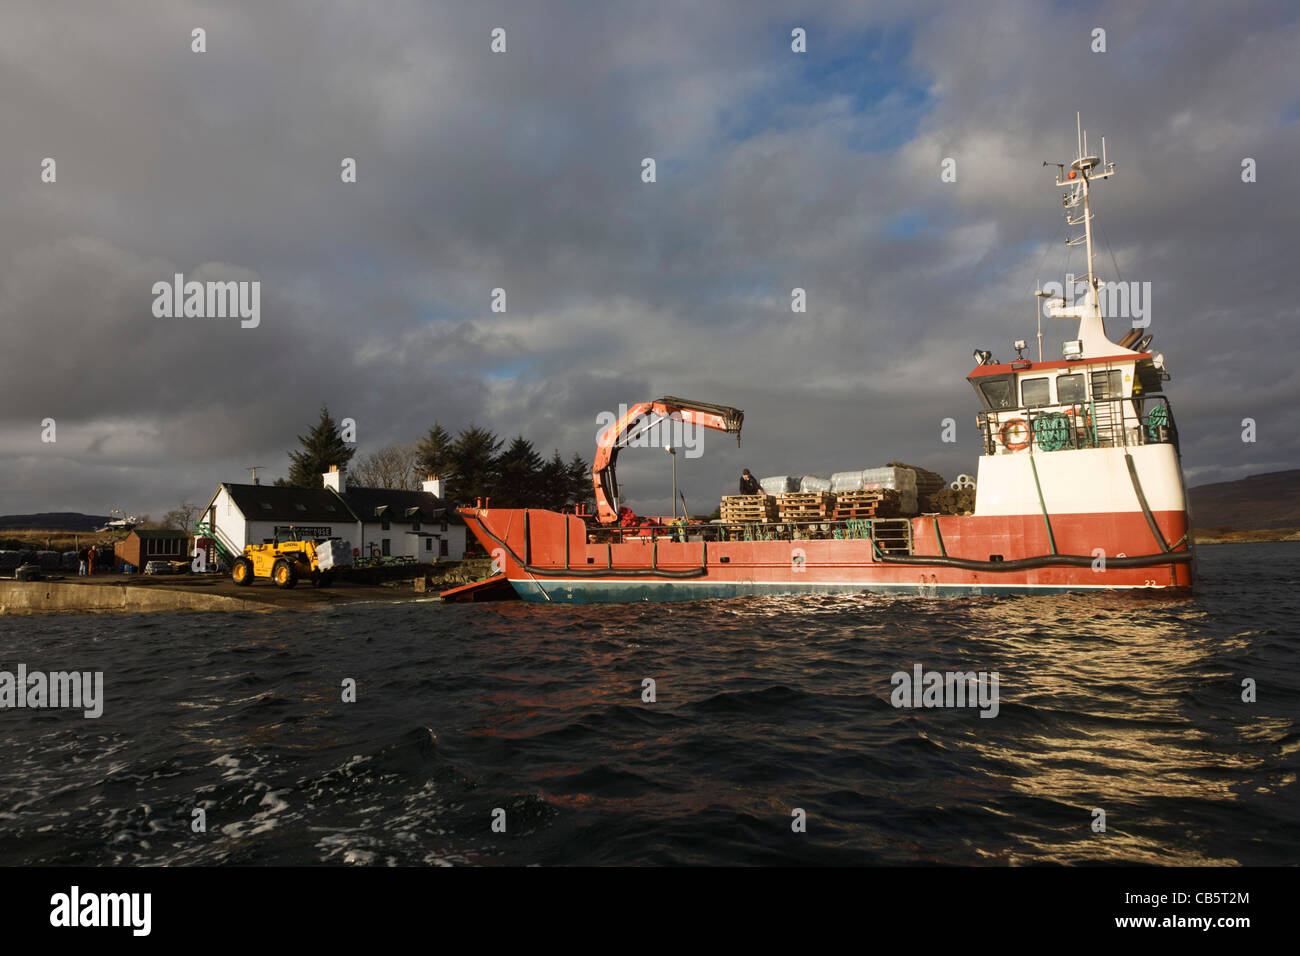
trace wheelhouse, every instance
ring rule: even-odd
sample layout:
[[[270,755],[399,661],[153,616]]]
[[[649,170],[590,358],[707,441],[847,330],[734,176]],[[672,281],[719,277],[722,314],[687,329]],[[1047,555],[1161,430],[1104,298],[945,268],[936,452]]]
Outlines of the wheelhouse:
[[[984,440],[984,455],[1167,443],[1178,444],[1170,405],[1161,390],[1168,375],[1163,371],[1159,357],[1150,353],[1131,353],[1099,358],[1041,362],[1022,360],[1004,364],[994,363],[979,366],[967,377],[983,407],[976,420]]]

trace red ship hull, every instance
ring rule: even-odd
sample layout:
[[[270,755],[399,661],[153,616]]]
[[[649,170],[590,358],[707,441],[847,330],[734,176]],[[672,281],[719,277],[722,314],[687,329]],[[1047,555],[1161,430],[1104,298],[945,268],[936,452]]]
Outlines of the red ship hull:
[[[672,533],[630,534],[621,540],[589,541],[589,527],[578,517],[534,509],[461,509],[468,525],[522,599],[547,602],[584,603],[690,600],[754,595],[873,592],[942,596],[982,593],[1190,588],[1195,575],[1186,511],[1153,512],[1151,517],[1161,533],[1157,536],[1142,513],[1054,514],[1048,524],[1041,515],[1001,516],[925,516],[891,522],[910,531],[909,553],[890,553],[871,537],[800,540],[674,540]],[[602,531],[594,536],[620,538],[618,531]]]

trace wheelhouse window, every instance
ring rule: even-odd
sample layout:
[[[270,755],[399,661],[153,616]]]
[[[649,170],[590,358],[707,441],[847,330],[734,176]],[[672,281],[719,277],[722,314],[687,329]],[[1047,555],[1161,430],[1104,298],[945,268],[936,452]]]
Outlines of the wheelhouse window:
[[[1051,390],[1049,377],[1037,377],[1035,378],[1026,378],[1021,380],[1021,403],[1023,407],[1037,407],[1051,404]]]
[[[1058,376],[1056,380],[1057,400],[1059,404],[1075,404],[1082,403],[1087,400],[1086,393],[1085,376],[1081,373],[1070,374]]]
[[[977,384],[977,391],[986,408],[990,410],[997,410],[1010,409],[1016,407],[1016,399],[1014,381],[1014,376],[1005,375],[1003,376],[990,376],[980,380]]]
[[[1092,388],[1094,401],[1123,397],[1122,380],[1121,370],[1114,370],[1092,372]]]

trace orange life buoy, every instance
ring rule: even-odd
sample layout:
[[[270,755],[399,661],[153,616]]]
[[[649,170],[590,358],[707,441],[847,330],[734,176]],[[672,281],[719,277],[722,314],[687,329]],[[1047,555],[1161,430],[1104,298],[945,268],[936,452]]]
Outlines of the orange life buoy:
[[[1003,424],[999,432],[1000,441],[1006,449],[1013,451],[1025,448],[1030,444],[1031,433],[1025,419],[1018,418],[1007,421]],[[1024,436],[1023,440],[1009,440],[1008,433],[1016,428],[1022,430]]]

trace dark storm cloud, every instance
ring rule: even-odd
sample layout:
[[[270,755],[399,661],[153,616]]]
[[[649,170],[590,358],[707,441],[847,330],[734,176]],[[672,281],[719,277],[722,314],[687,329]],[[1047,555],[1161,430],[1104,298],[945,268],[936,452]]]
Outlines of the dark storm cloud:
[[[454,430],[472,421],[590,457],[599,412],[668,392],[745,408],[745,447],[710,435],[704,460],[681,462],[694,507],[703,507],[745,464],[760,472],[830,471],[904,459],[953,475],[975,470],[974,401],[963,379],[976,345],[1008,356],[1012,338],[1033,338],[1033,281],[1059,278],[1067,265],[1058,195],[1040,161],[1071,158],[1076,108],[1121,170],[1097,191],[1097,216],[1124,278],[1152,282],[1155,345],[1167,355],[1189,474],[1201,481],[1298,464],[1291,237],[1298,192],[1288,168],[1300,145],[1294,59],[1300,28],[1286,3],[1182,4],[1177,17],[1127,4],[827,4],[793,19],[784,3],[536,4],[142,4],[122,7],[11,1],[0,15],[0,128],[0,316],[5,336],[0,510],[162,510],[263,463],[275,474],[322,402],[357,421],[361,452],[420,436],[436,419]],[[230,319],[154,318],[150,287],[180,271],[188,278],[260,280],[263,321],[251,330]],[[621,474],[635,505],[663,506],[667,455],[625,454]],[[809,54],[790,53],[790,27],[809,29]],[[958,446],[938,441],[945,417],[960,423]],[[489,30],[507,29],[508,53],[489,53]],[[809,312],[790,313],[790,289],[807,289]],[[358,160],[358,183],[339,182],[342,157]],[[58,184],[39,182],[43,157],[58,160]],[[658,183],[639,182],[644,156],[657,159]],[[1240,161],[1257,159],[1259,183],[1241,183]],[[43,418],[58,420],[58,443],[39,442]],[[1256,418],[1260,441],[1243,445],[1240,421]],[[508,313],[488,310],[494,287],[507,289]],[[957,183],[939,182],[942,158],[957,160]],[[1107,29],[1107,53],[1089,51],[1093,27]],[[190,52],[192,28],[207,29],[207,53]],[[1098,256],[1104,278],[1117,277],[1104,241]],[[1044,320],[1046,342],[1069,331]]]

